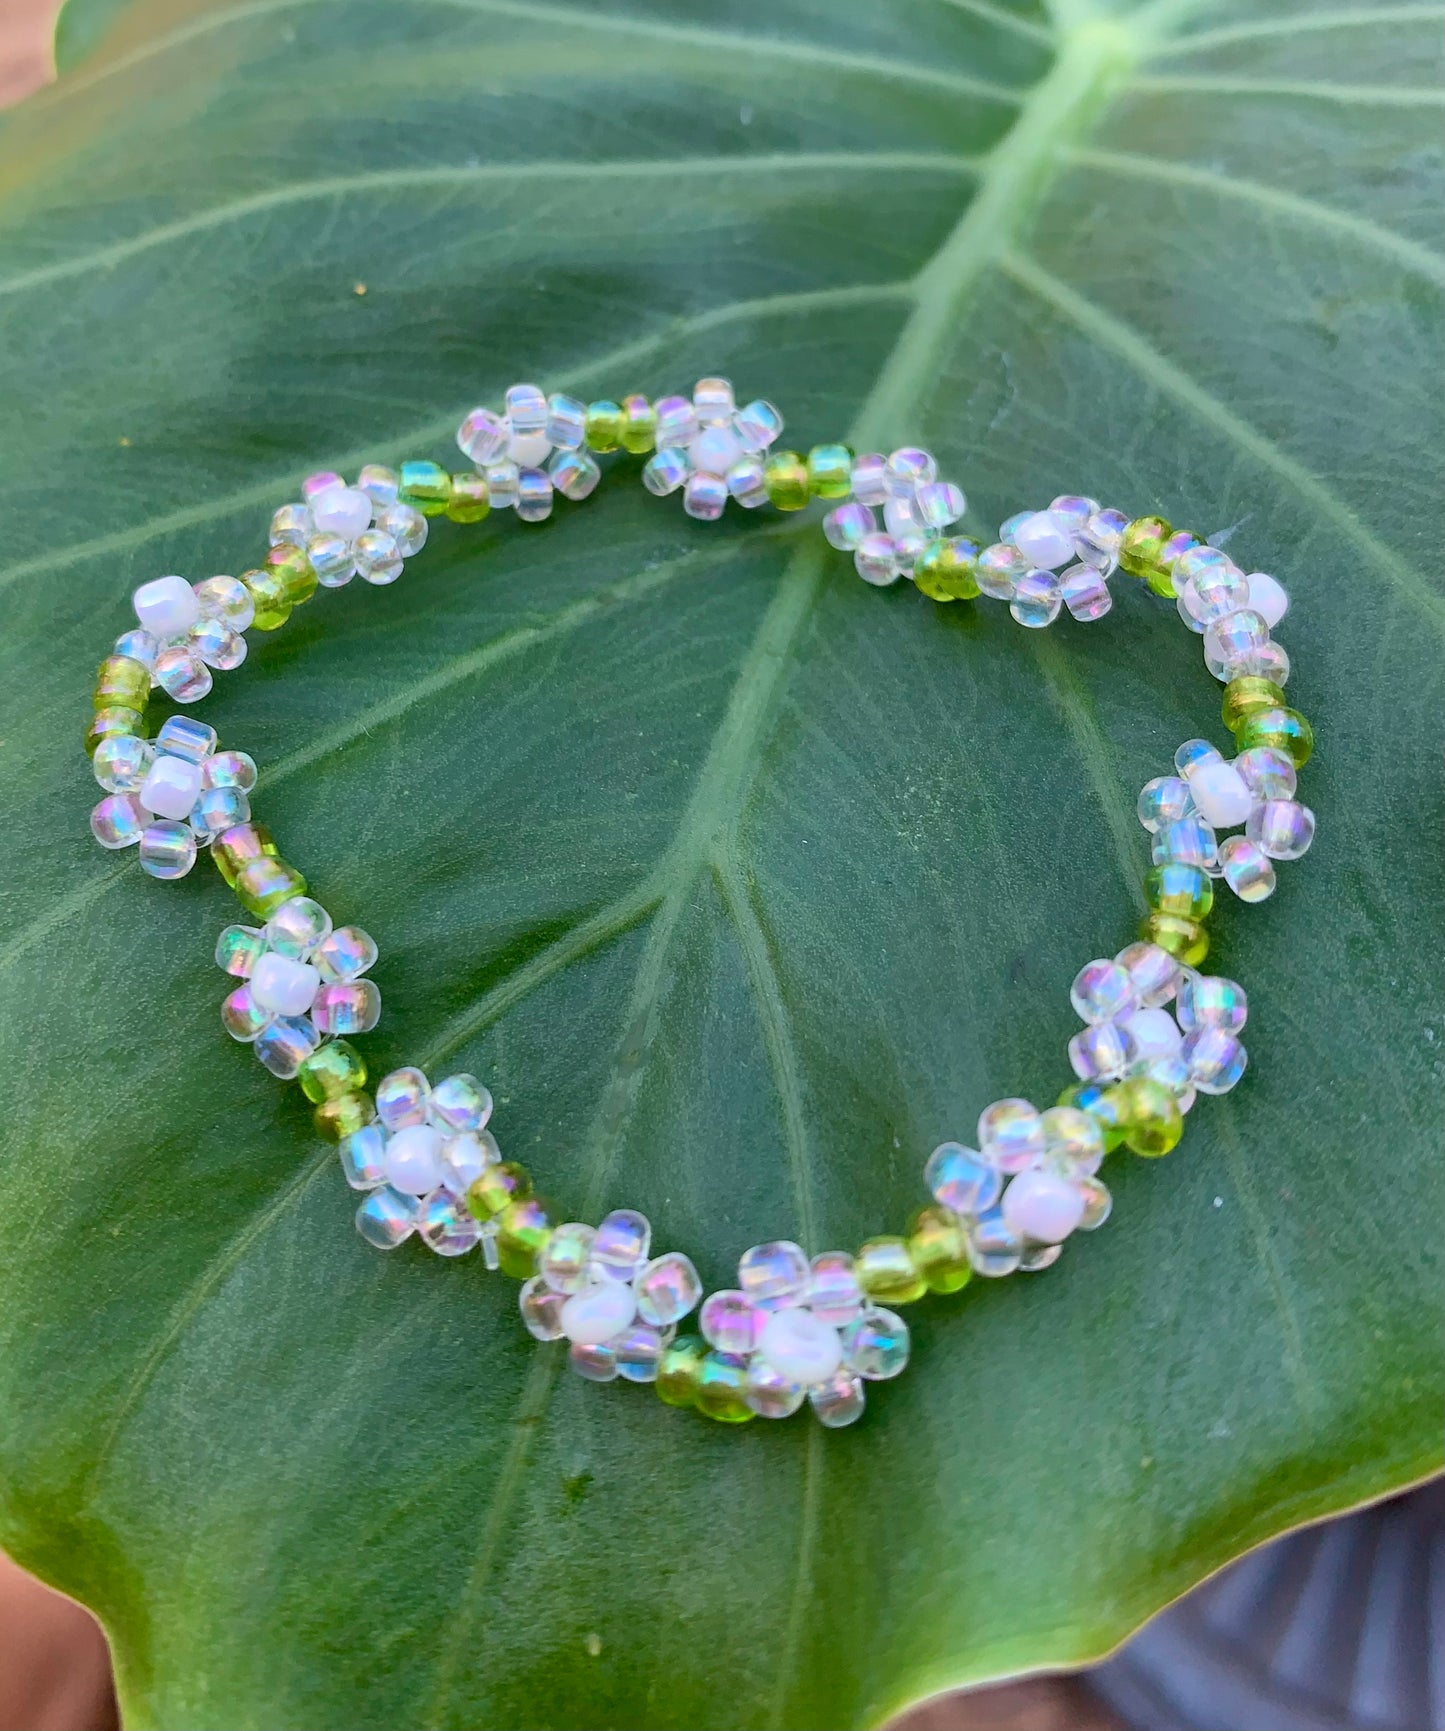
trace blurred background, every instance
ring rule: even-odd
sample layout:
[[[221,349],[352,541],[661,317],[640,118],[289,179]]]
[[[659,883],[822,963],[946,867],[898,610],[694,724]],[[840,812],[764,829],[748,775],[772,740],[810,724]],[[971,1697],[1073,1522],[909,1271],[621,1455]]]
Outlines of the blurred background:
[[[1445,1481],[1437,1481],[1392,1501],[1283,1538],[1241,1560],[1156,1617],[1119,1652],[1091,1672],[1071,1677],[1039,1677],[938,1698],[909,1712],[891,1731],[1445,1731]],[[119,1724],[104,1638],[86,1611],[40,1584],[0,1554],[0,1731],[108,1731]],[[60,0],[0,0],[0,107],[18,101],[51,77],[50,39]]]

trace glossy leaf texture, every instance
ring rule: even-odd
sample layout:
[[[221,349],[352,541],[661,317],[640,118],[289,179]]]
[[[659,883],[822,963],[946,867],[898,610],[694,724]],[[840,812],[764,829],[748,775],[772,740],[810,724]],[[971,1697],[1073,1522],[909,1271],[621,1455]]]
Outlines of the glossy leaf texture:
[[[947,1684],[1099,1655],[1151,1611],[1256,1540],[1418,1477],[1440,1461],[1440,28],[1433,8],[1157,4],[1115,14],[974,0],[538,3],[515,0],[70,0],[59,83],[0,127],[0,453],[6,485],[0,745],[6,1162],[0,1172],[0,1541],[104,1617],[134,1726],[830,1726],[867,1724]],[[1250,1072],[1232,1097],[1201,1102],[1171,1159],[1111,1163],[1115,1218],[1052,1269],[914,1307],[915,1362],[846,1434],[797,1420],[721,1430],[630,1387],[588,1387],[521,1331],[512,1284],[412,1247],[379,1257],[351,1231],[352,1198],[303,1105],[221,1034],[212,945],[232,906],[209,866],[166,886],[91,846],[82,733],[91,674],[145,577],[245,569],[308,469],[448,453],[460,414],[522,377],[589,396],[682,388],[714,371],[782,406],[791,442],[928,443],[967,488],[977,531],[1068,489],[1213,534],[1293,588],[1291,693],[1319,730],[1306,784],[1320,839],[1268,904],[1217,915],[1214,961],[1251,992]],[[1072,973],[1133,935],[1147,855],[1132,801],[1185,737],[1222,736],[1218,691],[1171,607],[1126,581],[1106,622],[1026,633],[999,607],[869,590],[807,524],[762,514],[697,525],[617,463],[591,501],[541,526],[443,526],[395,588],[324,593],[220,682],[202,712],[264,766],[256,806],[332,911],[376,934],[386,1014],[368,1056],[486,1077],[499,1138],[572,1218],[635,1205],[718,1286],[758,1239],[852,1246],[922,1204],[921,1161],[1004,1093],[1050,1101],[1066,1080]]]

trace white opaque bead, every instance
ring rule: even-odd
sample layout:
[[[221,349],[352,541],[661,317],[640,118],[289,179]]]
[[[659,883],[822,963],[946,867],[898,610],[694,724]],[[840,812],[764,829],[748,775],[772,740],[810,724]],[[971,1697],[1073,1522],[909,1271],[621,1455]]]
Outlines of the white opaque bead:
[[[143,584],[134,592],[133,605],[140,625],[162,641],[179,636],[190,628],[200,616],[200,605],[190,584],[177,575],[166,575]]]
[[[304,1015],[311,1007],[321,982],[319,972],[311,964],[271,951],[258,959],[250,979],[252,997],[260,1007],[278,1015],[291,1017]]]
[[[1055,571],[1073,558],[1075,553],[1074,536],[1067,521],[1046,511],[1033,513],[1016,526],[1010,539],[1036,568]]]
[[[143,805],[158,816],[176,820],[187,818],[201,791],[203,774],[200,765],[171,755],[162,755],[155,758],[140,789],[140,798]]]
[[[609,1280],[571,1295],[562,1307],[560,1321],[566,1337],[578,1345],[594,1346],[606,1343],[627,1328],[636,1317],[637,1301],[631,1287],[624,1282]]]
[[[687,449],[694,471],[713,477],[725,477],[730,469],[744,454],[742,442],[728,426],[710,426],[697,435]]]
[[[1248,607],[1260,614],[1271,629],[1283,619],[1289,608],[1288,594],[1276,578],[1269,573],[1255,572],[1248,575]]]
[[[758,1341],[758,1352],[780,1375],[805,1387],[811,1387],[827,1382],[842,1365],[843,1352],[837,1329],[805,1310],[796,1308],[777,1311],[768,1316]]]
[[[342,486],[327,489],[310,502],[312,517],[318,531],[339,534],[352,541],[370,526],[374,503],[366,493],[354,488]]]
[[[1254,804],[1254,797],[1240,772],[1234,765],[1221,758],[1199,764],[1192,769],[1188,777],[1189,789],[1195,805],[1204,819],[1216,829],[1237,827],[1245,822]]]
[[[418,1124],[399,1129],[391,1135],[386,1146],[387,1181],[399,1192],[418,1196],[427,1194],[441,1186],[446,1175],[443,1157],[445,1137],[431,1125]]]
[[[1046,1170],[1029,1170],[1015,1177],[1004,1192],[1001,1207],[1004,1222],[1012,1232],[1040,1243],[1059,1244],[1079,1226],[1084,1212],[1084,1198],[1076,1184],[1066,1177]]]
[[[551,450],[551,446],[543,431],[531,433],[515,433],[509,441],[506,454],[508,460],[521,470],[537,468],[545,461]]]

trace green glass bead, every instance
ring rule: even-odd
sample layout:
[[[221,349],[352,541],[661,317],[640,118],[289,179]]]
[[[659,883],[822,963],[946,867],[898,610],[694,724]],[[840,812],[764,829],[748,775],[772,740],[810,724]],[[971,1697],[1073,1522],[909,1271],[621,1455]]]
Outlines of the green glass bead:
[[[698,1410],[710,1418],[725,1423],[744,1423],[755,1416],[744,1398],[745,1370],[742,1362],[724,1354],[710,1351],[705,1357],[697,1373],[695,1404]]]
[[[1174,915],[1196,922],[1206,918],[1213,906],[1214,894],[1212,882],[1208,875],[1198,867],[1175,861],[1154,866],[1147,874],[1144,885],[1146,901],[1155,912]]]
[[[412,460],[402,463],[399,472],[399,499],[429,517],[441,515],[445,512],[450,501],[453,477],[439,464],[428,460]]]
[[[148,702],[151,690],[150,671],[144,664],[128,656],[112,655],[103,660],[98,669],[93,696],[93,707],[97,711],[117,706],[143,712]]]
[[[1124,1133],[1124,1125],[1118,1102],[1114,1097],[1114,1088],[1093,1081],[1066,1087],[1060,1094],[1057,1104],[1062,1107],[1072,1107],[1088,1112],[1100,1125],[1103,1132],[1105,1153],[1113,1152],[1122,1144]]]
[[[537,1258],[551,1236],[552,1226],[547,1205],[533,1195],[509,1203],[496,1218],[498,1233],[496,1242],[502,1271],[515,1279],[527,1280],[536,1272]]]
[[[1296,768],[1302,767],[1309,759],[1313,750],[1313,734],[1311,725],[1301,713],[1286,707],[1271,707],[1256,711],[1247,717],[1236,733],[1237,750],[1241,752],[1260,746],[1267,746],[1281,751],[1290,757]]]
[[[1134,1153],[1147,1157],[1159,1157],[1168,1153],[1178,1144],[1183,1132],[1183,1115],[1176,1096],[1162,1084],[1147,1077],[1135,1077],[1118,1084],[1114,1090],[1125,1125],[1124,1142]]]
[[[1222,720],[1232,733],[1236,733],[1246,719],[1261,710],[1285,707],[1284,691],[1268,678],[1244,675],[1234,678],[1225,686],[1222,702]]]
[[[1118,555],[1120,567],[1128,574],[1146,580],[1162,570],[1160,559],[1164,547],[1174,532],[1172,526],[1164,518],[1151,516],[1131,521],[1123,530]],[[1167,592],[1172,595],[1172,582]]]
[[[596,453],[605,454],[617,451],[623,444],[626,418],[621,405],[608,400],[600,400],[590,404],[586,411],[584,426],[584,439],[587,446]]]
[[[483,475],[470,471],[455,474],[451,477],[450,494],[445,510],[447,517],[456,523],[471,523],[483,520],[491,510],[488,485]]]
[[[708,1355],[708,1347],[699,1335],[687,1335],[676,1339],[665,1349],[659,1362],[656,1383],[657,1394],[665,1403],[675,1407],[688,1408],[696,1404],[701,1369]]]
[[[848,498],[851,492],[853,454],[847,446],[840,444],[825,444],[812,447],[807,459],[808,486],[813,497],[833,501],[840,501]]]
[[[265,631],[277,629],[286,622],[292,610],[292,603],[288,597],[286,580],[283,575],[273,570],[256,569],[242,573],[240,579],[250,594],[254,610],[253,624],[259,629]]]
[[[643,454],[653,450],[656,433],[656,413],[648,399],[639,393],[625,396],[621,405],[623,420],[621,440],[624,449],[631,454]]]
[[[235,826],[221,833],[213,842],[211,852],[215,863],[228,887],[235,888],[239,871],[247,862],[265,856],[276,858],[279,851],[266,825],[252,822]]]
[[[322,1045],[303,1061],[298,1072],[298,1080],[308,1099],[318,1104],[364,1088],[367,1076],[366,1064],[360,1053],[347,1041],[338,1039]]]
[[[856,1274],[862,1290],[871,1298],[883,1304],[905,1304],[921,1298],[927,1289],[924,1278],[913,1260],[908,1241],[900,1236],[880,1236],[866,1242],[859,1251],[856,1260]]]
[[[908,1241],[908,1250],[913,1263],[931,1292],[945,1294],[959,1291],[972,1277],[972,1266],[968,1258],[966,1239],[959,1216],[948,1208],[931,1206],[920,1211],[915,1218]]]
[[[288,899],[306,893],[306,881],[301,873],[276,855],[263,854],[246,862],[238,870],[233,888],[243,907],[259,919],[266,919]]]
[[[338,1142],[364,1128],[376,1119],[376,1111],[371,1096],[362,1092],[346,1092],[324,1100],[316,1108],[313,1114],[313,1121],[320,1135],[325,1139]]]
[[[1140,923],[1139,936],[1144,940],[1158,945],[1187,966],[1198,967],[1209,953],[1209,938],[1206,929],[1199,922],[1170,913],[1152,912]]]
[[[976,598],[980,592],[976,572],[979,550],[974,542],[965,537],[940,537],[930,541],[914,566],[913,579],[917,588],[932,599],[942,602]]]
[[[144,737],[145,718],[139,710],[117,705],[104,707],[95,712],[85,732],[84,743],[87,756],[93,756],[98,745],[105,739],[123,736]]]
[[[776,508],[786,511],[800,510],[807,505],[810,495],[809,477],[807,464],[796,452],[783,450],[771,453],[766,460],[764,470],[764,486],[769,500]]]
[[[318,584],[317,574],[305,550],[288,543],[282,543],[269,549],[264,562],[265,568],[275,572],[283,584],[285,598],[293,607],[305,604],[316,595]]]
[[[466,1200],[469,1211],[480,1220],[491,1219],[510,1204],[531,1196],[531,1179],[525,1168],[516,1162],[502,1162],[487,1168],[467,1189]]]

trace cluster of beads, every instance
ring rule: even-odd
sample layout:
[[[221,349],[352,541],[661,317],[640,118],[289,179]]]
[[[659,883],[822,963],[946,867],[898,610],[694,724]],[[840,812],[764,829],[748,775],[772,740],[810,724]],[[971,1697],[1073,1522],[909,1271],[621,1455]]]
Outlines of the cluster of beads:
[[[220,933],[215,960],[236,983],[222,1005],[223,1026],[279,1078],[298,1080],[359,1199],[355,1226],[368,1244],[390,1251],[414,1236],[441,1257],[479,1251],[486,1266],[521,1280],[521,1318],[537,1340],[566,1342],[570,1365],[587,1380],[652,1383],[663,1400],[725,1422],[788,1417],[806,1403],[827,1427],[851,1424],[865,1409],[865,1383],[896,1377],[909,1360],[909,1329],[897,1310],[927,1295],[1053,1264],[1069,1236],[1101,1226],[1112,1208],[1099,1168],[1116,1148],[1155,1158],[1173,1150],[1197,1096],[1227,1092],[1245,1072],[1246,995],[1234,981],[1202,974],[1216,878],[1249,903],[1275,890],[1275,862],[1301,857],[1314,837],[1314,815],[1296,799],[1298,773],[1313,749],[1309,723],[1283,700],[1290,658],[1270,634],[1288,609],[1283,587],[1156,517],[1133,519],[1077,494],[1007,519],[989,548],[950,533],[966,500],[923,449],[856,455],[844,444],[778,451],[783,418],[761,398],[738,409],[729,381],[710,377],[685,396],[591,402],[516,384],[499,412],[479,407],[463,420],[457,443],[474,467],[456,474],[429,460],[363,467],[354,486],[334,472],[315,473],[273,518],[265,561],[239,577],[157,578],[135,591],[136,622],[100,666],[86,745],[104,795],[90,821],[103,847],[132,846],[152,877],[182,877],[205,848],[251,918]],[[533,523],[551,514],[555,494],[582,501],[600,480],[599,454],[649,455],[642,481],[657,495],[681,490],[688,515],[712,521],[729,501],[790,511],[824,501],[823,534],[875,586],[907,579],[936,602],[996,597],[1024,627],[1100,619],[1113,605],[1108,582],[1120,570],[1175,602],[1224,690],[1222,718],[1236,742],[1231,760],[1205,740],[1188,740],[1138,798],[1152,853],[1138,941],[1079,970],[1070,997],[1083,1026],[1067,1043],[1075,1081],[1044,1111],[1017,1097],[994,1101],[979,1117],[975,1147],[946,1141],[930,1154],[923,1176],[932,1198],[903,1233],[812,1256],[786,1240],[753,1246],[739,1261],[736,1287],[705,1295],[694,1264],[680,1251],[653,1256],[647,1219],[620,1208],[593,1225],[558,1220],[520,1164],[506,1160],[489,1128],[493,1098],[475,1077],[396,1069],[368,1091],[366,1061],[350,1040],[378,1024],[377,946],[359,926],[337,926],[250,811],[257,766],[244,752],[219,750],[214,729],[174,714],[149,738],[144,717],[153,690],[188,704],[209,692],[212,671],[240,665],[249,629],[274,630],[322,588],[391,583],[426,542],[430,517],[475,524],[497,506]]]

